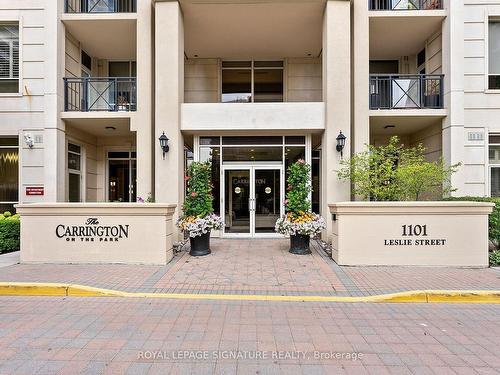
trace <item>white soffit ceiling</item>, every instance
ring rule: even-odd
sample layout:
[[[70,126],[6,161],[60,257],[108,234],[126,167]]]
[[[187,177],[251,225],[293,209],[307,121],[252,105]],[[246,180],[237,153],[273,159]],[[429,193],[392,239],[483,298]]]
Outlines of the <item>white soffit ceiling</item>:
[[[322,46],[322,32],[323,16],[325,4],[325,0],[292,1],[251,1],[245,2],[225,1],[180,0],[184,16],[185,36],[185,50],[188,57],[192,59],[196,55],[201,58],[218,57],[232,59],[298,57],[319,56]]]

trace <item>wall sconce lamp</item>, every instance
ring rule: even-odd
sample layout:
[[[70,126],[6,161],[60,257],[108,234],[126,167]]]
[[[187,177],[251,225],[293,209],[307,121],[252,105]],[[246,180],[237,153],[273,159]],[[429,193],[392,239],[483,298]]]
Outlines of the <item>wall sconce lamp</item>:
[[[163,159],[165,159],[165,155],[169,152],[168,140],[169,140],[165,133],[163,132],[159,139],[160,146],[163,152]]]
[[[24,138],[25,144],[29,147],[27,148],[32,149],[34,146],[34,141],[33,137],[31,133],[27,133],[25,135],[24,133]]]
[[[343,150],[345,146],[346,136],[340,130],[340,132],[336,139],[337,140],[337,144],[336,149],[341,155],[342,158],[343,156]]]

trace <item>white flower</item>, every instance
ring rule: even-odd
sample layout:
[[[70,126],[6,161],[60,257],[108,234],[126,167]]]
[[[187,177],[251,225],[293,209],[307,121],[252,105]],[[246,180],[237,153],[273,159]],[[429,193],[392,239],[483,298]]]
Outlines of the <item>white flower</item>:
[[[313,236],[319,234],[321,230],[326,229],[326,223],[324,219],[319,215],[312,213],[312,220],[307,221],[295,222],[291,221],[289,217],[286,215],[278,219],[275,226],[275,231],[286,236],[297,235],[306,235]]]
[[[209,232],[212,230],[218,230],[222,229],[223,225],[222,219],[218,216],[214,214],[209,214],[203,218],[193,217],[183,217],[178,219],[176,225],[181,229],[189,234],[189,237],[194,238],[200,236]]]

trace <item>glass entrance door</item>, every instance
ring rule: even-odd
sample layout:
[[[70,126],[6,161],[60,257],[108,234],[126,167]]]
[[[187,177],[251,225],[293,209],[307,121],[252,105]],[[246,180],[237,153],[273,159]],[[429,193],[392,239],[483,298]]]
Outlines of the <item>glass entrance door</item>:
[[[111,152],[108,152],[108,201],[113,202],[136,202],[136,186],[137,174],[136,153],[127,151],[115,151]]]
[[[276,220],[280,217],[283,211],[283,203],[282,169],[281,165],[235,165],[224,167],[223,176],[223,182],[224,190],[223,194],[224,210],[224,235],[249,237],[258,236],[275,236],[274,228]]]

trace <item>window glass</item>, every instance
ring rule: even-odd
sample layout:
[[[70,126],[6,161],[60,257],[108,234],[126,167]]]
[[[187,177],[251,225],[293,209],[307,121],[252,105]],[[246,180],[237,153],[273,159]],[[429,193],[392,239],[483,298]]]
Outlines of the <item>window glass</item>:
[[[19,92],[19,28],[18,23],[0,23],[0,92],[5,93],[15,93]]]
[[[246,67],[250,68],[251,66],[251,61],[223,61],[222,63],[222,67],[225,68],[237,68]]]
[[[69,189],[68,198],[69,202],[80,202],[81,200],[81,195],[80,191],[81,187],[80,180],[80,174],[74,173],[69,173],[69,180],[68,178],[69,185]]]
[[[220,143],[220,137],[200,137],[200,145],[219,145]]]
[[[305,137],[303,136],[286,136],[285,139],[285,144],[290,145],[305,145]]]
[[[489,160],[490,164],[500,164],[500,145],[498,146],[490,146],[489,149]]]
[[[489,53],[488,57],[489,65],[489,89],[500,89],[500,21],[495,20],[489,22],[489,45],[488,49]]]
[[[19,140],[18,142],[18,138],[14,138],[0,137],[0,146],[18,146]]]
[[[129,152],[108,152],[108,158],[113,159],[129,158]]]
[[[260,68],[277,67],[283,67],[283,61],[255,61],[254,63],[254,67],[256,68]]]
[[[495,167],[491,168],[491,196],[494,197],[500,197],[500,167]]]
[[[227,147],[223,148],[223,162],[246,161],[282,161],[283,148],[281,147]]]
[[[130,77],[131,75],[131,69],[130,62],[128,61],[112,61],[114,62],[109,62],[109,77]]]
[[[222,103],[244,103],[251,102],[251,69],[231,69],[231,70],[222,70]]]
[[[2,204],[10,202],[15,203],[18,201],[19,168],[19,155],[17,147],[0,147],[0,201]]]
[[[254,102],[283,102],[283,69],[255,69],[254,74]]]
[[[267,137],[263,136],[245,136],[243,137],[223,137],[222,140],[223,145],[282,145],[283,141],[282,137],[278,136],[271,136]]]

